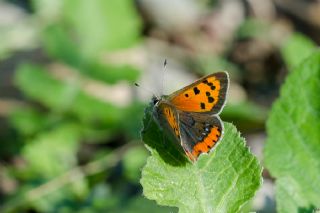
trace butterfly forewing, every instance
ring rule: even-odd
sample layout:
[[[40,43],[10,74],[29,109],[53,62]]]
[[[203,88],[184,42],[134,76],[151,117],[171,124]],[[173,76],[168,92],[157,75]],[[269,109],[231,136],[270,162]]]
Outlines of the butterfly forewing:
[[[179,115],[179,120],[181,139],[184,149],[188,151],[187,155],[192,161],[196,160],[198,156],[202,153],[206,153],[210,151],[221,138],[223,134],[223,125],[219,117],[215,116],[208,116],[199,114],[191,113],[184,113]]]
[[[207,76],[198,80],[192,84],[176,92],[169,96],[169,101],[179,110],[187,112],[196,112],[203,113],[210,112],[210,114],[215,114],[219,113],[223,106],[225,102],[229,81],[228,73],[224,72],[219,72]]]

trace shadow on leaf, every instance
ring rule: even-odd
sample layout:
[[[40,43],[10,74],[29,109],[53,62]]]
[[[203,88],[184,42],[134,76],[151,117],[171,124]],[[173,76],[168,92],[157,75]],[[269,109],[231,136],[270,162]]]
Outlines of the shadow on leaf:
[[[145,109],[145,115],[143,121],[143,129],[141,132],[142,139],[146,145],[153,149],[157,151],[160,156],[163,160],[165,162],[173,166],[183,166],[190,163],[186,157],[180,145],[175,140],[173,136],[168,132],[167,132],[160,127],[154,119],[152,115],[152,107],[151,105]]]

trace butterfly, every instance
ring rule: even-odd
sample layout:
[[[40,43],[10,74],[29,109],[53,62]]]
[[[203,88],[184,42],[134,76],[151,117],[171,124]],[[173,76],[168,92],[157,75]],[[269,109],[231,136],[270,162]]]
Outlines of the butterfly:
[[[221,139],[223,135],[223,124],[219,116],[226,102],[226,96],[229,85],[229,77],[227,72],[218,72],[206,76],[183,88],[167,96],[164,95],[159,98],[155,96],[152,98],[153,110],[153,116],[159,125],[171,132],[175,139],[182,147],[186,155],[192,162],[196,161],[201,153],[208,153]]]

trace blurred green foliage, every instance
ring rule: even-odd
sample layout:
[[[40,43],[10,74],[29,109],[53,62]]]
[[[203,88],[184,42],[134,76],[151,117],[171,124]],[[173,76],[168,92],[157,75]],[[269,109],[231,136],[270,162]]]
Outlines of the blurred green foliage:
[[[91,59],[98,56],[106,50],[110,52],[116,50],[129,47],[135,44],[141,39],[140,34],[141,20],[135,10],[133,2],[128,0],[113,0],[105,1],[101,0],[87,1],[80,1],[72,0],[66,1],[58,0],[54,3],[49,0],[33,0],[35,12],[42,19],[48,20],[49,26],[50,28],[50,24],[59,24],[65,32],[73,33],[73,37],[68,38],[71,40],[77,41],[79,54],[85,59]],[[57,41],[63,37],[52,38]],[[60,43],[59,48],[64,43]],[[46,29],[47,25],[43,27]]]
[[[318,192],[320,191],[320,158],[320,131],[320,101],[319,97],[320,85],[320,52],[316,51],[293,70],[288,77],[282,88],[280,97],[273,106],[268,119],[267,126],[268,138],[265,149],[265,159],[266,165],[273,176],[277,178],[276,185],[277,210],[280,212],[300,212],[300,209],[308,209],[312,206],[320,206],[320,197]]]
[[[268,132],[265,159],[267,167],[276,180],[276,193],[277,207],[280,212],[310,211],[319,206],[318,184],[319,180],[318,155],[319,97],[319,52],[315,50],[316,44],[305,35],[295,33],[279,46],[279,41],[271,41],[270,33],[274,32],[272,23],[248,17],[232,32],[232,24],[226,29],[210,15],[199,24],[195,38],[193,33],[168,32],[155,30],[147,32],[152,24],[147,14],[137,10],[138,1],[126,0],[93,0],[87,1],[65,0],[33,0],[29,1],[1,1],[6,2],[33,6],[24,12],[13,10],[8,14],[16,14],[21,19],[17,24],[5,23],[0,14],[0,72],[0,87],[7,89],[7,82],[12,78],[14,90],[9,96],[13,93],[17,101],[12,107],[1,102],[7,98],[5,91],[1,91],[0,104],[0,212],[78,212],[82,213],[109,212],[131,213],[140,212],[177,212],[182,209],[197,207],[195,212],[205,209],[248,212],[252,209],[251,200],[261,183],[261,167],[257,159],[245,146],[245,142],[233,125],[226,123],[226,134],[220,146],[208,155],[202,155],[197,163],[191,165],[170,139],[166,140],[159,128],[153,123],[143,135],[148,151],[140,140],[140,131],[142,127],[143,110],[147,104],[138,99],[132,84],[141,78],[142,70],[128,62],[126,52],[146,43],[143,37],[148,33],[159,40],[166,39],[173,53],[176,45],[184,51],[177,58],[185,54],[193,60],[184,61],[198,75],[204,75],[221,70],[227,70],[232,78],[231,84],[236,84],[244,90],[250,87],[250,82],[244,79],[248,68],[258,69],[250,76],[255,84],[264,70],[258,65],[262,57],[273,58],[270,52],[274,47],[284,65],[292,71],[282,89],[281,96],[270,112],[245,96],[237,103],[229,101],[221,115],[223,120],[235,124],[240,132],[263,130],[268,119]],[[112,87],[125,85],[130,93],[123,105],[116,101],[117,95],[111,94],[111,98],[104,98],[86,89],[87,82],[103,87],[107,93],[113,93]],[[252,41],[260,41],[259,57],[246,56],[245,51]],[[222,40],[226,48],[217,47],[219,54],[210,49],[211,42],[222,37],[234,37],[229,40]],[[202,8],[218,9],[223,1],[207,0],[199,2]],[[269,63],[273,60],[267,60],[262,63],[273,76],[273,68]],[[235,60],[233,48],[237,48],[236,41],[239,47],[240,62]],[[224,22],[228,15],[224,13],[216,20]],[[207,168],[201,167],[209,161],[214,162]],[[196,183],[206,186],[200,191]],[[218,23],[219,29],[213,27]],[[220,31],[227,34],[221,36]],[[227,7],[221,7],[225,12]]]
[[[130,65],[103,59],[105,54],[131,47],[141,41],[141,20],[137,14],[132,1],[127,0],[62,1],[41,1],[33,0],[35,16],[41,25],[39,31],[43,49],[52,62],[61,63],[73,72],[72,77],[65,80],[55,77],[47,66],[26,62],[17,68],[14,83],[30,102],[11,111],[9,118],[10,123],[14,128],[17,135],[17,140],[22,142],[19,152],[19,157],[22,161],[22,165],[4,168],[8,175],[13,175],[19,183],[18,189],[3,201],[4,205],[0,206],[1,212],[20,212],[32,209],[41,212],[104,212],[108,211],[127,212],[134,212],[151,209],[164,209],[141,197],[138,185],[140,174],[140,168],[144,165],[147,155],[146,150],[136,145],[134,141],[139,138],[140,122],[145,104],[134,100],[125,106],[120,106],[113,103],[101,100],[84,91],[82,82],[84,78],[93,79],[107,85],[115,84],[121,81],[131,84],[139,77],[141,71]],[[127,143],[135,144],[131,147],[125,148],[114,151],[105,144],[112,143],[113,138],[121,134],[123,138],[120,143],[112,145],[118,147]],[[115,180],[104,183],[105,179],[117,177],[132,182],[126,186],[116,184]],[[100,144],[103,149],[90,151],[90,147],[96,150],[92,144]],[[88,147],[87,153],[78,153],[84,146]],[[115,166],[121,168],[121,174],[116,170],[107,170]],[[138,201],[146,206],[136,205]]]
[[[73,80],[70,82],[62,82],[52,77],[48,71],[36,66],[28,64],[30,65],[24,65],[18,68],[16,78],[16,84],[28,97],[36,100],[56,113],[69,113],[75,116],[84,122],[93,122],[109,126],[117,126],[123,117],[123,110],[120,108],[110,103],[100,101],[82,91],[80,87],[80,83],[78,79]]]
[[[108,83],[115,83],[121,80],[127,80],[132,82],[138,79],[139,73],[137,69],[128,65],[119,64],[117,65],[103,63],[99,61],[96,57],[92,56],[94,58],[88,58],[81,53],[81,49],[76,43],[72,41],[71,36],[68,36],[66,31],[59,25],[51,25],[44,30],[43,34],[44,46],[48,54],[54,58],[62,61],[67,64],[76,68],[75,70],[80,72],[85,75],[94,79]]]
[[[242,103],[232,104],[226,105],[226,106],[221,114],[221,118],[226,121],[234,122],[234,124],[238,127],[241,132],[244,132],[250,130],[255,130],[264,128],[266,117],[267,119],[267,111],[266,109],[255,104],[250,102],[240,102]]]

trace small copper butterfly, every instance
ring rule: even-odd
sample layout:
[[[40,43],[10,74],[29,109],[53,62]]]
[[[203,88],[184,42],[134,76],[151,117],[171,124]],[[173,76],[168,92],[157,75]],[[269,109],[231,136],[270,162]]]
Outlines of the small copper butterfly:
[[[229,77],[227,72],[217,72],[204,77],[185,87],[175,92],[168,96],[163,95],[159,98],[153,96],[153,116],[160,126],[170,131],[174,136],[177,142],[179,142],[189,159],[195,162],[201,153],[208,153],[223,136],[223,124],[219,116],[220,113],[226,102],[226,96],[229,84]]]

